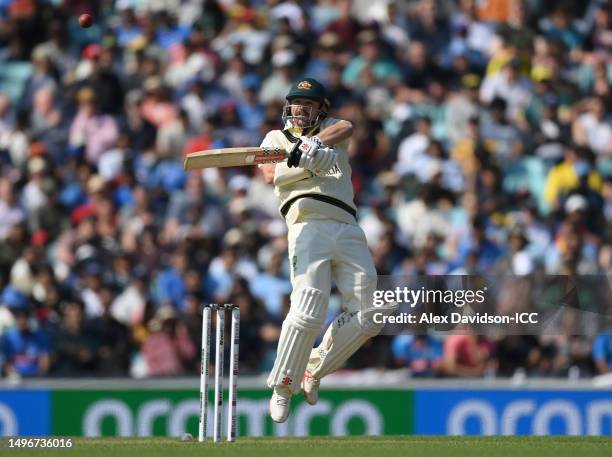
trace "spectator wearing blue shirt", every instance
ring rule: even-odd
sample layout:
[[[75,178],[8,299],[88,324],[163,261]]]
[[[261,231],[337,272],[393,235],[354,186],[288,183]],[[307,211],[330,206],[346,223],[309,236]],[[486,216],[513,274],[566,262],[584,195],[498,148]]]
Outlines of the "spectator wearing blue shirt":
[[[414,377],[427,377],[434,376],[439,372],[442,361],[443,349],[442,343],[432,336],[426,335],[415,335],[401,334],[394,337],[392,344],[392,352],[394,363],[398,366],[404,366],[409,368]]]
[[[253,142],[257,142],[260,128],[263,122],[265,111],[265,105],[258,102],[258,92],[260,85],[260,80],[258,76],[254,74],[249,74],[243,77],[242,82],[244,89],[244,96],[246,97],[237,104],[237,113],[243,126],[247,132],[253,136]]]
[[[458,247],[459,257],[461,264],[465,264],[465,260],[469,253],[475,253],[478,258],[477,267],[479,271],[489,271],[496,263],[503,254],[503,250],[495,243],[487,238],[486,231],[486,222],[481,218],[474,220],[472,227],[472,232],[470,237],[466,240],[462,240]]]
[[[16,375],[23,376],[37,376],[44,375],[48,372],[50,363],[49,353],[50,347],[47,333],[42,329],[34,327],[30,320],[30,314],[24,299],[23,306],[17,306],[10,308],[15,320],[15,327],[7,332],[3,337],[0,345],[5,358],[4,372],[6,376]]]
[[[170,265],[156,276],[154,283],[154,302],[159,306],[171,304],[175,309],[184,304],[186,296],[186,288],[184,280],[184,275],[187,270],[188,264],[188,259],[185,253],[181,252],[175,252],[172,256]]]
[[[612,372],[612,330],[598,334],[593,343],[592,354],[598,373],[603,374]]]
[[[584,40],[584,36],[574,24],[572,18],[573,13],[571,5],[566,4],[559,4],[548,18],[542,18],[539,25],[544,34],[551,39],[562,41],[565,46],[570,49],[574,49],[581,46]]]
[[[267,312],[274,316],[280,316],[282,312],[283,302],[284,296],[291,293],[291,282],[281,274],[282,260],[281,253],[275,252],[271,257],[266,271],[259,274],[255,277],[251,283],[251,293],[262,301],[266,308]]]
[[[136,39],[141,36],[142,31],[138,24],[138,20],[133,9],[128,5],[120,5],[116,8],[120,10],[121,22],[116,28],[115,31],[119,46],[128,46]]]
[[[157,26],[156,43],[164,49],[169,49],[173,46],[181,43],[188,38],[191,31],[191,27],[184,26],[177,23],[177,17],[163,10],[159,15],[161,24],[161,27]]]
[[[18,289],[11,285],[5,287],[0,296],[0,337],[7,331],[15,326],[15,322],[14,313],[12,312],[13,308],[24,307],[27,301],[26,296]],[[0,357],[3,355],[1,352]]]

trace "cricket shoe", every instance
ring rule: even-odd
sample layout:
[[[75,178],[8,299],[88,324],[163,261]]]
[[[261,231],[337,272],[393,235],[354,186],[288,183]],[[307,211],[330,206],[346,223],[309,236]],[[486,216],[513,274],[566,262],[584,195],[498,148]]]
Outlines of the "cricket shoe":
[[[320,380],[315,378],[310,371],[305,371],[304,376],[301,382],[301,388],[304,394],[305,400],[309,405],[315,405],[318,401],[319,393]]]
[[[269,404],[270,415],[273,421],[278,423],[282,423],[286,421],[289,415],[290,410],[290,406],[291,394],[288,389],[281,387],[275,387]]]

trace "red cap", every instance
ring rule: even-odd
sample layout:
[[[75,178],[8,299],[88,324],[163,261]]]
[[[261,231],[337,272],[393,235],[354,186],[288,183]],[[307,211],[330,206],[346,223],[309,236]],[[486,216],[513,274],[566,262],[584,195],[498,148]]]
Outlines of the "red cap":
[[[49,239],[49,235],[47,231],[43,230],[39,230],[35,232],[32,235],[31,241],[34,246],[38,247],[42,247],[46,244]]]
[[[82,57],[88,59],[94,59],[99,57],[102,51],[102,47],[98,44],[91,44],[87,46],[86,46],[83,51],[82,53]]]
[[[84,220],[91,216],[95,215],[95,208],[90,204],[85,204],[78,207],[73,210],[71,216],[73,224],[78,225]]]

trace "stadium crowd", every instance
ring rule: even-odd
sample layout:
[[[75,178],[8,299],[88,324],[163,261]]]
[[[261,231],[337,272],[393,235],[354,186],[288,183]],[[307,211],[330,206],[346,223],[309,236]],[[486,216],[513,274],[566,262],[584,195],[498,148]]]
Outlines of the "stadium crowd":
[[[307,75],[321,80],[329,89],[333,116],[350,120],[356,127],[350,153],[359,218],[380,275],[513,273],[518,274],[583,275],[610,274],[612,267],[612,94],[612,8],[607,1],[497,0],[203,0],[0,0],[0,361],[2,376],[166,376],[195,374],[198,370],[201,302],[235,302],[242,311],[241,372],[262,373],[270,368],[289,297],[286,227],[279,215],[276,197],[254,167],[185,173],[181,167],[184,154],[208,148],[258,145],[266,132],[279,126],[284,98],[292,81]],[[445,337],[405,335],[376,337],[349,361],[347,369],[408,367],[414,376],[588,376],[612,371],[612,331],[597,335],[511,336],[495,339],[468,334]],[[94,26],[80,29],[76,19],[82,11],[94,14]],[[330,318],[341,308],[339,296],[331,295]]]

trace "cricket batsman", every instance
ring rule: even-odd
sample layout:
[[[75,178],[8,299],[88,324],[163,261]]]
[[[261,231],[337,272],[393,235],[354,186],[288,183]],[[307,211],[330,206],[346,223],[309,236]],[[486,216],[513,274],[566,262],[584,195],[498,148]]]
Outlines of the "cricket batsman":
[[[294,83],[287,95],[282,117],[285,129],[270,131],[264,138],[261,147],[280,147],[290,153],[299,147],[299,160],[259,165],[267,183],[274,183],[275,191],[281,202],[280,211],[288,226],[288,247],[292,281],[291,307],[282,327],[275,363],[266,383],[273,391],[270,403],[270,416],[278,423],[286,421],[289,414],[291,396],[300,385],[307,402],[312,405],[317,402],[320,380],[340,367],[366,341],[380,332],[382,326],[375,323],[362,312],[362,304],[371,297],[376,286],[376,271],[363,232],[357,223],[347,146],[354,128],[349,121],[330,118],[328,114],[330,106],[325,87],[314,78],[304,78]],[[314,342],[325,320],[333,278],[342,297],[343,311],[328,328],[320,345],[313,349]]]

